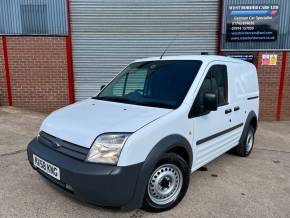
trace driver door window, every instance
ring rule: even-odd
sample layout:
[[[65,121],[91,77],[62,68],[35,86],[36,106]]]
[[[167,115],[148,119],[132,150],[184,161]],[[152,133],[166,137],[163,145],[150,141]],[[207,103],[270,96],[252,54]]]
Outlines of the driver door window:
[[[228,104],[228,86],[227,73],[227,69],[225,65],[213,65],[209,70],[204,80],[197,96],[194,102],[192,110],[192,114],[195,116],[200,116],[204,115],[208,113],[207,111],[204,111],[204,95],[207,93],[213,93],[217,95],[218,103],[218,107],[223,106]]]

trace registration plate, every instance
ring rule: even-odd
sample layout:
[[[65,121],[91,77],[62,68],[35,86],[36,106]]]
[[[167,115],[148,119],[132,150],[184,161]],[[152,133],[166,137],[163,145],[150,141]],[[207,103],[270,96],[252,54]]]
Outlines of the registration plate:
[[[52,164],[51,164],[37,156],[33,154],[33,163],[35,167],[36,167],[42,171],[53,177],[58,180],[60,180],[60,169]]]

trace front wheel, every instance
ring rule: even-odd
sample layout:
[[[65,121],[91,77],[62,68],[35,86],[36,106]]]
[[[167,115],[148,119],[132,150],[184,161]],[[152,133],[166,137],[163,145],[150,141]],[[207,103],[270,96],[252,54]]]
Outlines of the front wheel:
[[[144,198],[143,208],[148,211],[155,212],[160,212],[168,210],[176,206],[183,198],[186,193],[189,184],[190,170],[187,164],[182,157],[176,154],[172,153],[166,154],[159,160],[148,181]]]

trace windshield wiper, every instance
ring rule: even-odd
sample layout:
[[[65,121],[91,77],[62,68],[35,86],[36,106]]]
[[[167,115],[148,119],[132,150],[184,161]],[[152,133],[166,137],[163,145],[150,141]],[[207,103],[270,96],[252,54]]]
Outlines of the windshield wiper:
[[[143,102],[139,102],[141,103],[137,102],[141,105],[146,106],[159,107],[163,108],[174,109],[175,107],[176,106],[167,103],[161,102],[150,101],[147,101]]]
[[[127,98],[115,96],[105,96],[99,97],[101,96],[97,96],[92,98],[94,99],[108,101],[110,101],[124,103],[139,105],[144,106],[158,107],[162,108],[175,109],[175,106],[167,103],[162,102],[150,101],[146,101],[142,102],[131,100]]]
[[[101,100],[110,101],[116,102],[127,103],[131,103],[133,102],[129,100],[129,99],[121,97],[113,96],[102,96],[104,97],[95,96],[97,97],[93,97],[93,99]]]

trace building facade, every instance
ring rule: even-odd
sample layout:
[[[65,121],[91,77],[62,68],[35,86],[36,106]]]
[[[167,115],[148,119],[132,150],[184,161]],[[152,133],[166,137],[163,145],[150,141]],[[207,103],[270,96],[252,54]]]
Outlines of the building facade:
[[[250,59],[257,66],[260,85],[261,120],[290,120],[290,54],[289,27],[285,24],[290,22],[290,4],[285,0],[175,0],[142,1],[120,0],[101,1],[97,0],[5,0],[0,2],[0,105],[11,105],[43,112],[48,112],[74,102],[96,95],[102,85],[107,83],[123,68],[134,59],[160,55],[170,42],[174,40],[166,55],[177,55],[198,54],[205,52]],[[252,33],[250,29],[256,26],[267,28],[263,26],[263,22],[268,22],[274,27],[269,30],[260,30]],[[258,13],[259,21],[255,22],[247,22],[241,19],[251,18],[253,13]],[[260,38],[252,34],[270,34],[265,38]]]

